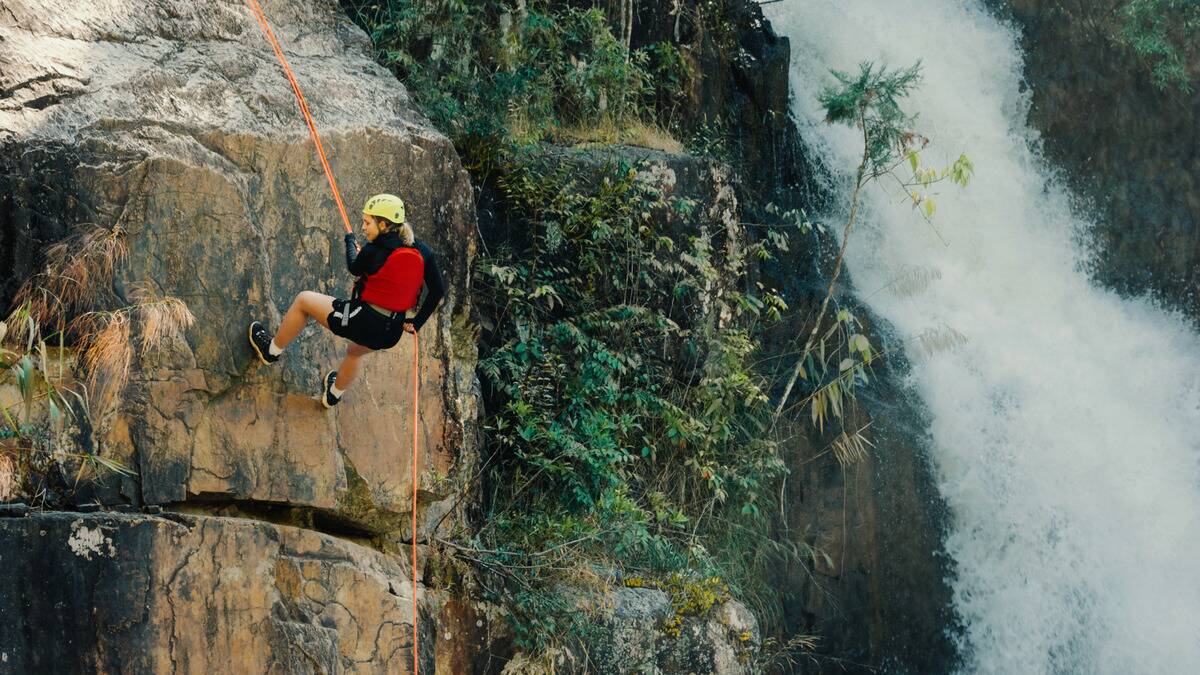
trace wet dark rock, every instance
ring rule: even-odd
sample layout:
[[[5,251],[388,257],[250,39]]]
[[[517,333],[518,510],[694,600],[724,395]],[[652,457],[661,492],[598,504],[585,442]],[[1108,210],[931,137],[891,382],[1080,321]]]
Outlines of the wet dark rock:
[[[0,671],[16,673],[175,672],[228,672],[233,657],[239,672],[315,672],[402,673],[411,668],[411,579],[402,557],[393,557],[311,531],[244,520],[196,517],[180,522],[140,515],[43,513],[29,518],[0,520],[0,563],[7,569],[37,570],[37,574],[9,574],[0,580],[0,607],[8,608],[0,628]],[[437,657],[431,629],[445,599],[421,590],[418,594],[424,671],[434,672]]]
[[[13,518],[26,516],[29,512],[29,506],[25,503],[14,503],[0,504],[0,518]]]
[[[1091,244],[1097,259],[1093,271],[1098,281],[1124,294],[1152,294],[1200,322],[1200,264],[1200,129],[1195,122],[1200,113],[1200,89],[1187,94],[1173,87],[1161,92],[1153,86],[1148,65],[1113,37],[1118,27],[1104,3],[1065,3],[1048,0],[992,0],[989,4],[1002,16],[1009,18],[1021,32],[1025,55],[1025,75],[1033,100],[1028,122],[1042,133],[1047,157],[1063,171],[1063,177],[1082,197],[1079,207],[1097,220]]]

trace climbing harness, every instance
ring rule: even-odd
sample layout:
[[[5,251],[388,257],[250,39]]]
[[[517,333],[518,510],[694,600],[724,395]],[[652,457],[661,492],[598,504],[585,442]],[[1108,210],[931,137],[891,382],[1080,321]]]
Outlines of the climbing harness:
[[[412,585],[411,589],[412,605],[412,635],[413,675],[419,675],[419,645],[417,593],[417,510],[418,468],[419,376],[419,337],[413,332],[413,379],[412,459],[410,467],[412,478],[412,501],[411,506],[412,540]],[[264,13],[257,0],[246,0],[275,54],[290,83],[316,148],[344,224],[345,232],[353,234],[352,228],[339,191],[305,98],[276,38],[271,30]],[[349,320],[348,312],[344,312],[342,317],[343,325]],[[403,214],[402,201],[399,213]]]
[[[353,312],[349,311],[349,306],[345,305],[340,311],[334,311],[333,316],[341,319],[341,325],[344,327],[348,326],[349,320],[363,310],[361,306],[353,310]]]

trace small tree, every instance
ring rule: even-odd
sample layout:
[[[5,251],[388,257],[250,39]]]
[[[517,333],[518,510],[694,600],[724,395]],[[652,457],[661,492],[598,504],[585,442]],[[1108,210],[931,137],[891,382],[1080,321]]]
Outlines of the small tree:
[[[921,167],[917,152],[929,142],[913,130],[914,118],[903,111],[898,102],[920,82],[920,62],[906,69],[891,70],[864,61],[857,75],[831,70],[838,83],[826,88],[818,98],[826,112],[826,123],[846,124],[862,131],[863,148],[850,199],[850,208],[828,287],[808,337],[775,410],[774,417],[778,420],[815,346],[841,271],[845,253],[856,218],[863,187],[877,179],[888,175],[898,181],[912,199],[914,207],[921,208],[926,219],[932,217],[935,207],[933,200],[919,191],[934,183],[949,179],[962,186],[966,185],[974,168],[964,154],[950,166],[940,171]],[[872,353],[862,338],[851,342],[851,350],[860,353],[868,363]],[[911,176],[902,179],[897,172],[907,161],[911,169]]]

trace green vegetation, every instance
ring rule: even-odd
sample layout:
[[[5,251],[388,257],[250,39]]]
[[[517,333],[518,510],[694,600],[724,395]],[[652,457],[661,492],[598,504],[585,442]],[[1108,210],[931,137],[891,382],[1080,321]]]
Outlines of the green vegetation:
[[[504,215],[520,226],[476,265],[476,300],[486,332],[480,369],[488,386],[489,441],[502,456],[490,472],[490,513],[472,545],[479,550],[505,552],[486,559],[490,566],[506,569],[516,587],[562,579],[554,570],[570,561],[638,578],[720,579],[764,610],[777,611],[775,596],[760,584],[772,555],[781,553],[768,538],[774,482],[785,470],[768,432],[770,411],[764,380],[750,365],[755,346],[748,332],[757,320],[783,305],[776,295],[749,296],[736,291],[744,260],[724,254],[724,226],[704,222],[688,202],[671,203],[639,177],[637,167],[617,164],[590,171],[557,160],[512,156],[498,172]],[[513,610],[525,626],[554,619],[553,600]],[[543,649],[554,631],[530,631],[526,648]],[[665,209],[691,225],[672,235]]]
[[[45,499],[45,488],[55,473],[72,476],[76,482],[89,474],[108,471],[129,475],[133,472],[122,463],[97,452],[77,452],[74,440],[80,422],[89,423],[89,403],[86,384],[78,381],[73,352],[64,346],[64,333],[57,331],[45,336],[29,303],[25,303],[12,312],[0,326],[0,395],[10,391],[16,398],[11,402],[0,397],[0,502],[27,499],[38,505]]]
[[[0,399],[0,502],[11,501],[24,496],[29,466],[45,464],[61,439],[71,407],[60,385],[64,375],[61,347],[57,348],[40,337],[37,324],[25,305],[12,312],[5,322],[0,322]]]
[[[469,159],[486,154],[510,142],[526,143],[559,138],[590,140],[587,135],[598,133],[601,141],[677,145],[667,130],[692,74],[690,63],[675,45],[661,43],[630,51],[627,42],[614,35],[604,14],[598,9],[580,9],[547,2],[510,4],[497,0],[392,0],[388,2],[343,1],[343,6],[370,34],[380,60],[406,84],[421,108]]]
[[[1119,7],[1120,25],[1118,39],[1126,44],[1147,63],[1155,87],[1162,91],[1174,87],[1185,93],[1191,93],[1200,55],[1200,0],[1132,0]]]

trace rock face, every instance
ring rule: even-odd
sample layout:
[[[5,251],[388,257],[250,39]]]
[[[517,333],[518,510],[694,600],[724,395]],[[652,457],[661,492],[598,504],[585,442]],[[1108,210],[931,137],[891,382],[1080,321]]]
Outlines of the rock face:
[[[854,424],[870,423],[869,438],[875,445],[868,459],[843,468],[831,454],[820,454],[832,441],[832,435],[811,434],[792,443],[788,450],[798,458],[783,495],[790,540],[811,547],[807,566],[779,568],[776,586],[786,593],[785,608],[787,623],[797,632],[820,636],[819,651],[855,664],[818,660],[810,672],[868,672],[881,665],[896,672],[935,673],[953,672],[957,656],[950,637],[956,626],[946,579],[953,573],[945,558],[939,555],[947,515],[930,474],[925,442],[927,425],[915,394],[905,397],[904,365],[885,362],[876,366],[873,384],[858,393],[864,414]]]
[[[1021,31],[1026,55],[1025,74],[1033,96],[1029,122],[1043,134],[1047,156],[1062,168],[1072,187],[1087,198],[1099,221],[1094,231],[1097,279],[1125,294],[1152,293],[1196,319],[1200,318],[1200,295],[1194,291],[1200,278],[1200,163],[1200,131],[1195,122],[1200,110],[1200,89],[1187,93],[1174,89],[1158,91],[1152,85],[1148,66],[1111,37],[1117,29],[1106,7],[1112,3],[1060,2],[1048,0],[991,0],[999,14],[1009,17]]]
[[[830,450],[839,430],[830,423],[823,433],[811,427],[808,406],[800,406],[793,417],[785,421],[783,453],[791,470],[781,492],[784,528],[775,538],[796,545],[806,556],[805,564],[780,566],[775,577],[789,634],[819,636],[817,653],[833,659],[815,659],[803,673],[870,672],[880,667],[897,672],[930,673],[952,672],[956,654],[950,636],[956,626],[946,579],[954,572],[940,553],[948,515],[936,488],[927,453],[928,423],[919,399],[905,384],[908,368],[900,348],[887,342],[891,330],[854,299],[852,281],[843,276],[837,305],[856,315],[871,343],[889,355],[873,364],[870,384],[857,390],[858,403],[847,414],[847,429],[866,429],[864,434],[874,445],[865,459],[844,466]],[[801,347],[828,282],[817,264],[822,249],[795,237],[790,252],[759,269],[763,279],[782,285],[793,313],[773,328],[765,352],[775,358],[793,353]],[[780,359],[789,369],[795,364],[786,356]]]
[[[409,569],[403,560],[307,530],[238,519],[183,516],[167,518],[127,515],[44,514],[36,517],[0,520],[0,564],[37,573],[7,575],[0,583],[0,603],[7,618],[0,627],[0,673],[205,673],[228,672],[263,673],[398,673],[411,671],[412,589]],[[436,659],[433,619],[421,624],[422,671],[433,672]],[[417,589],[421,614],[435,611],[438,600]]]
[[[42,262],[39,253],[46,244],[89,228],[120,229],[129,254],[113,281],[114,298],[125,300],[137,287],[182,300],[197,318],[184,343],[169,344],[138,358],[117,421],[99,430],[94,440],[103,451],[138,468],[141,479],[98,492],[102,501],[165,504],[197,499],[271,502],[309,507],[363,532],[383,533],[404,525],[413,471],[451,474],[473,454],[473,353],[455,349],[450,325],[467,314],[468,265],[474,251],[474,218],[469,181],[451,144],[414,112],[402,87],[368,57],[368,42],[332,2],[273,1],[264,5],[312,109],[352,218],[367,195],[385,191],[402,194],[414,230],[438,253],[451,293],[421,333],[420,467],[410,467],[412,340],[366,359],[364,376],[335,411],[326,413],[314,400],[319,378],[341,358],[341,341],[311,326],[274,367],[260,366],[247,347],[246,326],[257,318],[274,328],[298,291],[313,290],[345,298],[349,290],[337,210],[289,85],[245,3],[239,0],[73,3],[51,0],[15,0],[0,13],[0,306],[10,302],[17,285]],[[426,477],[421,496],[426,503],[446,497]]]
[[[682,129],[718,139],[727,160],[737,165],[741,193],[759,203],[778,198],[804,182],[804,162],[796,129],[790,117],[788,67],[791,57],[789,40],[776,34],[758,4],[751,2],[699,2],[695,0],[656,1],[631,3],[632,12],[623,12],[625,0],[606,0],[608,15],[619,25],[622,16],[629,17],[628,36],[634,49],[664,41],[686,47],[696,77],[687,80],[684,101],[665,102],[665,107],[680,117]]]
[[[684,617],[677,635],[666,634],[660,628],[673,614],[668,595],[661,590],[645,588],[616,588],[603,600],[608,608],[604,614],[600,639],[588,645],[586,655],[580,650],[566,650],[558,664],[565,673],[645,673],[649,675],[676,673],[706,673],[714,675],[731,675],[747,672],[747,661],[756,651],[760,642],[756,622],[752,614],[740,603],[730,601],[713,607],[704,617]]]
[[[25,518],[0,518],[0,563],[11,569],[37,570],[37,574],[11,574],[0,580],[0,603],[9,618],[0,624],[0,673],[229,672],[230,658],[236,658],[238,673],[405,673],[411,671],[412,601],[411,569],[405,557],[388,555],[314,531],[246,519],[175,514],[166,517],[114,514],[45,513]],[[673,614],[667,594],[655,589],[617,588],[601,598],[589,595],[588,603],[605,605],[597,641],[559,653],[557,672],[742,673],[760,641],[753,616],[738,602],[725,602],[701,617],[684,617],[677,637],[663,633],[660,626]],[[487,629],[487,611],[444,591],[429,591],[417,585],[421,672],[455,674],[498,672],[502,663],[489,660],[493,642],[503,645],[503,631],[492,636]]]

